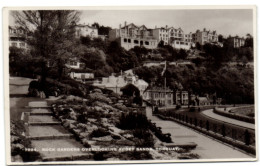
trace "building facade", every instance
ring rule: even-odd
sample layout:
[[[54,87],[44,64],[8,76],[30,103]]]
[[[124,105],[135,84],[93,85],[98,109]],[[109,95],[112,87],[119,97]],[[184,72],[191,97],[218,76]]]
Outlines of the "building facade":
[[[189,103],[189,95],[188,91],[176,91],[174,97],[174,101],[176,105],[188,105]]]
[[[135,47],[136,46],[141,46],[151,49],[157,48],[158,42],[154,37],[152,33],[152,30],[147,28],[145,25],[143,25],[139,27],[132,23],[127,25],[127,21],[122,28],[120,23],[119,28],[120,29],[113,29],[109,31],[109,41],[118,40],[121,46],[127,50],[128,50]]]
[[[144,92],[143,99],[149,102],[158,106],[169,106],[174,105],[174,100],[173,102],[174,96],[173,98],[174,94],[173,91],[171,89],[167,88],[166,89],[162,87],[152,87],[148,89]]]
[[[91,39],[100,37],[98,35],[98,29],[95,27],[94,27],[87,25],[81,24],[77,24],[79,25],[75,25],[75,34],[76,38],[85,37],[90,37]]]
[[[191,36],[193,36],[193,40],[196,44],[197,42],[200,43],[202,45],[206,44],[207,43],[218,43],[218,36],[216,32],[217,31],[213,31],[207,30],[204,28],[202,31],[198,30]]]
[[[11,47],[15,47],[27,50],[29,49],[29,46],[26,41],[27,39],[27,33],[23,29],[19,27],[9,26],[9,46]]]
[[[235,37],[229,37],[228,40],[233,44],[231,45],[235,48],[239,48],[244,46],[245,44],[245,40],[242,36],[242,38],[238,36],[233,36]]]
[[[159,42],[163,41],[164,45],[168,45],[169,41],[169,33],[167,25],[164,29],[164,27],[158,28],[157,27],[154,29],[152,29],[152,34],[155,39]]]
[[[74,69],[82,69],[85,64],[81,62],[78,58],[72,58],[70,59],[69,59],[65,65],[67,68]]]
[[[113,73],[111,76],[107,77],[103,77],[101,81],[96,80],[93,84],[93,86],[97,86],[97,87],[109,89],[115,92],[116,93],[121,95],[122,93],[120,90],[120,89],[128,84],[132,84],[138,88],[141,96],[145,93],[144,92],[148,86],[148,84],[147,82],[143,80],[138,78],[139,77],[131,73],[124,73],[119,76],[115,76]]]
[[[167,87],[166,89],[163,87],[152,87],[148,89],[144,92],[143,99],[149,102],[159,106],[164,106],[181,105],[188,105],[189,103],[189,96],[187,91],[175,91],[175,92]]]
[[[71,78],[78,81],[85,82],[87,80],[94,79],[94,74],[93,73],[89,73],[77,72],[70,72],[70,78]]]

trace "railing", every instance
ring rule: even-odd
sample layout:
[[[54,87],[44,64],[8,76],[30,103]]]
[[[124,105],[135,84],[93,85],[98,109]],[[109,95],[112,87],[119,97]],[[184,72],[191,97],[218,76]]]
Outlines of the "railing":
[[[254,131],[246,129],[239,129],[231,127],[230,126],[223,123],[222,124],[218,123],[211,122],[208,120],[200,119],[177,113],[168,111],[166,112],[157,111],[155,115],[162,119],[167,120],[171,120],[191,128],[196,130],[213,138],[229,144],[254,155],[256,154],[255,143],[255,135]]]

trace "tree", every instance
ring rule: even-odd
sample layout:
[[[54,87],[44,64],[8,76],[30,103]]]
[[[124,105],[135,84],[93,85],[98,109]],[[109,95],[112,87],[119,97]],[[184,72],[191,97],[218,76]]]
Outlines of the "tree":
[[[73,48],[74,43],[72,39],[74,38],[74,30],[73,25],[79,21],[79,12],[71,10],[28,10],[24,11],[17,11],[13,12],[13,15],[17,24],[29,34],[30,36],[27,41],[31,48],[34,55],[36,55],[42,58],[41,67],[42,84],[44,85],[47,74],[47,63],[51,61],[55,64],[58,69],[59,73],[59,77],[61,78],[64,65],[66,61],[65,59],[70,57]]]
[[[218,41],[222,43],[224,40],[224,39],[223,35],[219,35],[218,37]]]
[[[163,46],[164,48],[164,41],[162,40],[158,43],[158,47],[162,48]]]
[[[101,25],[103,26],[101,26],[96,22],[92,24],[92,26],[97,28],[98,30],[98,34],[101,35],[108,35],[110,30],[113,28],[106,26]]]
[[[253,37],[249,34],[247,34],[247,36],[245,40],[245,47],[249,47],[253,48]]]
[[[179,53],[177,55],[177,59],[186,59],[188,55],[186,51],[184,49],[180,49]]]
[[[201,50],[201,44],[198,42],[196,42],[196,48],[197,50]]]

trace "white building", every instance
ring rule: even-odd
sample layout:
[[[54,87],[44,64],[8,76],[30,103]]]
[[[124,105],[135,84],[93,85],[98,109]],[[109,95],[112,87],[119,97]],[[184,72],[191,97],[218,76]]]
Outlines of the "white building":
[[[152,30],[143,25],[141,26],[136,26],[136,25],[132,23],[127,25],[127,23],[126,21],[124,25],[122,28],[120,23],[119,28],[120,29],[113,29],[109,31],[109,40],[111,41],[116,40],[120,43],[121,47],[126,48],[124,49],[128,50],[135,47],[136,46],[144,47],[150,49],[152,49],[157,48],[158,42],[154,37],[152,33]]]
[[[89,79],[94,79],[94,74],[93,73],[89,73],[77,72],[70,72],[70,76],[71,78],[76,80],[79,81],[83,81],[83,82]]]
[[[10,47],[14,47],[21,48],[21,49],[28,50],[29,48],[29,46],[26,41],[27,39],[27,33],[23,29],[19,27],[9,26],[9,45]]]
[[[88,37],[92,38],[96,38],[100,37],[98,35],[98,29],[95,27],[93,27],[88,25],[78,24],[79,25],[75,25],[75,34],[77,38],[80,38],[81,36],[85,37],[89,36]]]
[[[125,73],[119,76],[112,75],[108,77],[103,77],[101,81],[94,81],[93,86],[97,86],[97,87],[109,89],[115,92],[115,93],[122,94],[122,93],[120,90],[121,88],[130,83],[137,87],[140,91],[140,95],[142,96],[145,90],[148,86],[148,83],[143,80],[138,78],[139,77],[133,74],[129,73],[127,74]]]
[[[84,65],[84,63],[80,62],[80,60],[76,58],[72,58],[64,65],[67,67],[71,69],[81,69]]]
[[[153,37],[157,40],[158,40],[158,44],[160,41],[163,41],[164,45],[168,45],[169,41],[169,36],[168,29],[167,25],[164,29],[164,27],[158,28],[156,26],[156,28],[152,30]]]

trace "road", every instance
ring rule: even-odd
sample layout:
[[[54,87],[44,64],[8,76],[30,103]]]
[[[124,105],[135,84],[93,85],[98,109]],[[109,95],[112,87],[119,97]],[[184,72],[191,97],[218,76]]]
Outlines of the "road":
[[[175,143],[180,143],[184,144],[186,143],[193,142],[197,144],[197,145],[196,149],[195,149],[190,152],[198,154],[201,158],[200,159],[232,159],[249,159],[253,157],[238,150],[210,138],[193,130],[189,128],[172,121],[164,120],[160,119],[157,117],[152,115],[152,112],[150,107],[146,107],[146,114],[148,118],[152,120],[152,122],[156,123],[157,126],[162,128],[163,133],[170,133],[173,141]]]
[[[188,108],[183,108],[185,109],[177,110],[176,113],[186,116],[194,118],[196,118],[198,122],[201,120],[204,122],[204,126],[207,120],[208,121],[210,125],[210,130],[213,130],[213,126],[216,124],[218,124],[218,126],[221,126],[221,124],[224,124],[226,128],[226,136],[232,138],[232,129],[237,131],[237,139],[243,142],[244,142],[244,133],[246,129],[248,130],[251,135],[255,135],[255,130],[251,128],[247,128],[242,126],[234,125],[236,124],[231,124],[232,121],[228,121],[230,122],[228,123],[224,121],[220,121],[219,119],[210,117],[211,116],[206,116],[203,112],[207,110],[209,110],[209,108],[205,108],[205,109],[202,108],[200,112],[198,111],[190,112]],[[221,130],[221,128],[217,128],[217,130]],[[252,144],[254,145],[253,141],[252,139]]]
[[[213,109],[207,109],[207,110],[200,112],[203,114],[206,116],[207,116],[211,118],[213,118],[226,123],[230,123],[235,125],[240,126],[244,128],[253,129],[254,131],[255,127],[255,124],[250,123],[246,122],[245,122],[231,118],[219,115],[213,112]]]

